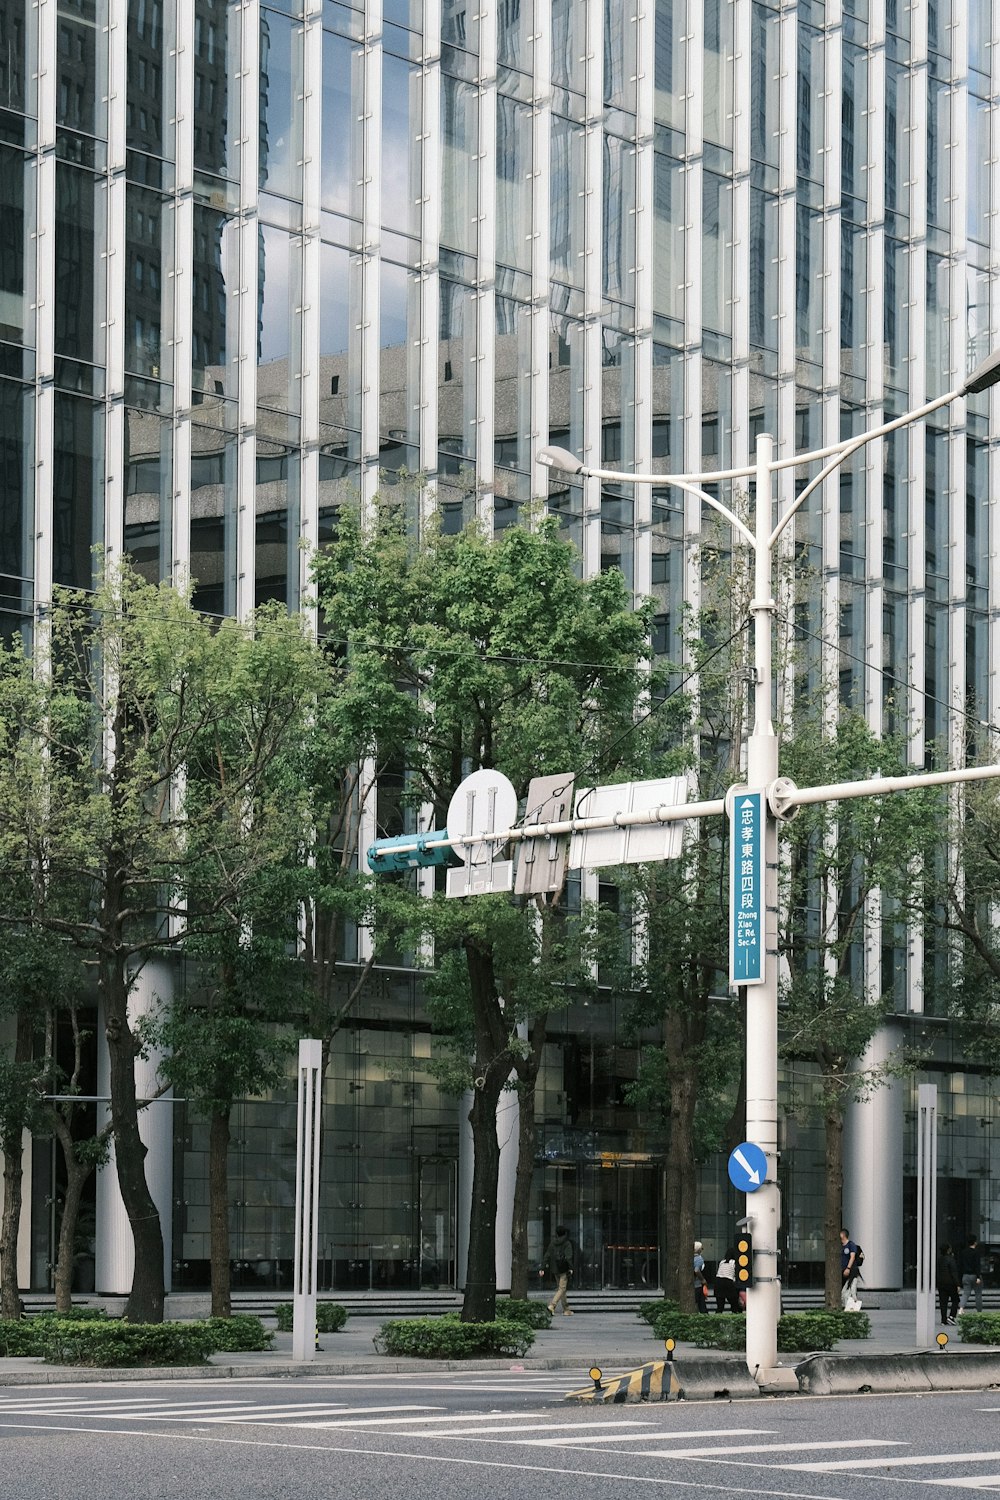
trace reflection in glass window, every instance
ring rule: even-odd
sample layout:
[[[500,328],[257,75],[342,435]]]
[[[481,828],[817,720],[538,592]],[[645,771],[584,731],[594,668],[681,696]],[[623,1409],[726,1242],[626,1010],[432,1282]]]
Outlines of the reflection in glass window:
[[[636,19],[632,6],[620,4],[620,0],[604,0],[604,100],[607,105],[631,112],[635,112],[636,64],[635,56],[636,38]]]
[[[733,239],[732,214],[732,189],[729,181],[707,171],[703,178],[702,301],[702,318],[704,327],[718,333],[730,335],[732,326],[733,277],[732,243]],[[682,254],[682,245],[677,245],[677,254]],[[675,316],[682,316],[679,305]]]
[[[56,89],[56,116],[58,125],[92,135],[103,134],[107,106],[99,100],[103,90],[98,87],[98,41],[104,48],[107,44],[106,22],[103,3],[99,10],[95,0],[60,0],[57,15],[57,43],[58,73]],[[14,75],[22,80],[20,103],[10,98],[5,87],[4,94],[8,107],[23,109],[23,72],[19,68]],[[4,52],[14,44],[15,29],[5,27],[0,23]],[[23,27],[15,30],[23,43]]]
[[[384,52],[383,57],[381,153],[382,175],[382,197],[381,220],[383,226],[416,237],[420,230],[421,165],[421,102],[422,80],[420,67]]]
[[[322,203],[324,208],[346,215],[360,216],[358,179],[362,176],[359,166],[361,158],[361,131],[359,120],[363,113],[362,50],[345,37],[324,30],[323,35],[323,96]]]
[[[528,473],[530,469],[530,445],[531,425],[530,382],[523,377],[531,365],[531,310],[529,305],[498,296],[495,303],[496,327],[494,402],[495,463],[497,467]]]
[[[22,151],[13,143],[9,146],[0,139],[0,339],[20,344],[33,340],[33,331],[29,333],[29,324],[34,325],[25,305],[25,285],[26,193],[27,185],[34,182],[34,173],[27,165]]]
[[[161,418],[150,412],[129,410],[125,413],[125,493],[124,548],[138,572],[151,584],[171,575],[171,505],[172,437],[170,420]]]
[[[581,452],[583,447],[584,345],[584,324],[554,311],[551,316],[549,339],[549,443],[563,446],[575,453]]]
[[[161,0],[129,0],[127,42],[126,138],[129,148],[158,156],[167,155],[169,149],[171,97],[165,86],[169,75],[165,65],[170,59],[169,41],[164,26],[164,8]]]
[[[582,287],[584,276],[584,197],[579,188],[585,180],[585,129],[553,114],[551,125],[550,162],[550,263],[552,278],[571,286]]]
[[[297,602],[298,478],[299,468],[296,455],[291,450],[258,439],[255,508],[255,603],[259,605],[272,599],[295,606]]]
[[[865,348],[867,341],[867,250],[865,230],[844,220],[842,224],[841,243],[841,298],[840,337],[843,369],[860,377],[865,373]]]
[[[585,47],[580,45],[579,25],[574,23],[574,11],[573,0],[551,0],[551,36],[552,82],[557,86],[583,94],[585,87]]]
[[[412,451],[400,453],[394,468],[404,467],[413,472],[419,465],[420,361],[420,273],[383,260],[380,270],[380,390],[379,425],[380,441],[405,446],[412,445]]]
[[[300,292],[301,256],[299,239],[280,229],[262,224],[259,229],[259,245],[258,404],[273,409],[297,411],[302,383],[294,377],[298,368],[301,336]]]
[[[796,207],[795,291],[795,340],[797,357],[819,363],[822,358],[823,216],[810,210],[806,204],[799,202]],[[850,312],[853,317],[855,310],[852,306]],[[854,285],[848,282],[851,292]]]
[[[0,378],[0,492],[4,497],[0,509],[0,636],[8,638],[11,628],[16,628],[21,609],[30,603],[27,580],[32,571],[30,528],[30,492],[28,480],[32,455],[31,422],[33,411],[33,394],[28,387],[17,381]]]
[[[169,252],[164,255],[163,236],[170,233],[172,222],[161,195],[151,190],[127,183],[126,210],[125,368],[132,374],[163,381],[171,379],[169,325],[164,333],[164,316],[170,317],[171,295],[163,274],[164,260],[170,261]]]
[[[531,108],[499,93],[496,104],[496,260],[500,264],[530,272],[531,260],[531,189],[532,141]]]
[[[337,429],[360,427],[360,360],[358,319],[350,317],[349,308],[360,306],[361,282],[359,259],[342,247],[323,243],[321,249],[320,355],[321,359],[320,407],[322,422]]]
[[[732,149],[734,100],[734,0],[706,0],[704,8],[705,44],[704,109],[704,138],[728,149]]]
[[[94,571],[93,547],[103,542],[103,452],[101,442],[103,415],[102,406],[85,398],[56,390],[54,397],[53,487],[52,504],[53,582],[75,588],[92,588]]]
[[[198,609],[217,615],[233,613],[235,605],[236,565],[236,439],[217,430],[196,426],[192,429],[190,568],[193,587],[193,602]]]
[[[603,222],[605,254],[604,259],[604,294],[622,302],[634,304],[635,151],[626,141],[604,133],[604,173]]]
[[[449,248],[475,255],[477,246],[476,221],[478,210],[477,187],[477,111],[478,97],[475,87],[443,73],[441,80],[442,164],[441,243]]]
[[[686,17],[687,9],[686,0],[659,0],[655,8],[654,62],[655,116],[657,122],[679,130],[684,130],[686,89],[684,83]]]
[[[752,75],[751,98],[751,153],[753,160],[777,167],[779,143],[779,77],[780,71],[779,48],[779,16],[764,5],[755,0],[753,6],[751,63]]]
[[[900,391],[907,390],[907,374],[906,365],[909,348],[909,322],[907,312],[908,271],[907,252],[908,248],[904,243],[886,237],[884,244],[884,335],[887,382]]]
[[[535,0],[499,0],[497,11],[497,31],[498,61],[504,66],[530,74],[532,69],[532,39],[534,28]]]
[[[885,204],[887,212],[909,218],[909,128],[910,122],[909,99],[910,80],[908,70],[904,65],[888,62],[886,69],[885,122]]]
[[[772,196],[753,188],[751,195],[749,280],[748,300],[751,342],[767,349],[777,350],[777,294],[778,286],[777,265],[778,247],[777,200]]]
[[[476,395],[475,364],[476,342],[476,301],[474,288],[442,278],[440,285],[440,315],[438,377],[439,450],[473,459],[476,452],[476,426],[475,417]]]
[[[296,199],[300,194],[301,169],[300,118],[297,97],[301,90],[301,24],[273,10],[262,9],[260,25],[260,125],[259,164],[260,186],[273,193]]]
[[[95,299],[95,267],[99,262],[99,246],[96,230],[97,218],[95,198],[99,190],[94,174],[58,161],[56,168],[55,298],[55,347],[58,355],[91,362],[100,360],[95,348],[99,317]]]
[[[238,174],[238,124],[239,92],[236,82],[239,70],[240,8],[229,4],[227,0],[195,0],[195,57],[194,160],[196,170],[233,178]]]
[[[196,202],[193,218],[192,305],[192,357],[195,400],[201,399],[203,393],[221,396],[235,394],[236,319],[228,317],[230,281],[236,270],[230,263],[237,249],[237,228],[233,220]]]
[[[842,190],[844,194],[863,201],[867,193],[868,129],[868,56],[863,48],[845,41],[843,52],[843,77],[841,151]]]

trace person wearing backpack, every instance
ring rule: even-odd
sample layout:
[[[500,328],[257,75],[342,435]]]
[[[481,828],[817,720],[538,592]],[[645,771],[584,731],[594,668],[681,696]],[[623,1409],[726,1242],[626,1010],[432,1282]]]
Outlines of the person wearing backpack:
[[[563,1315],[573,1315],[567,1301],[567,1293],[569,1281],[574,1269],[575,1248],[565,1226],[560,1225],[555,1228],[555,1234],[546,1251],[540,1266],[539,1277],[544,1276],[546,1267],[556,1276],[557,1288],[548,1305],[549,1311],[554,1314],[561,1302]]]
[[[845,1310],[855,1310],[860,1307],[857,1286],[864,1258],[864,1252],[858,1244],[851,1240],[847,1227],[840,1230],[841,1245],[842,1283],[841,1301]]]

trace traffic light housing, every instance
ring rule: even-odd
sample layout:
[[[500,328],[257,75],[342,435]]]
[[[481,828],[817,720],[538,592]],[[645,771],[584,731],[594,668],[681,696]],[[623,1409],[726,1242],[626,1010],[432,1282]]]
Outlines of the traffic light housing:
[[[368,865],[373,874],[397,873],[416,868],[435,868],[452,866],[462,862],[448,843],[436,843],[435,847],[427,848],[428,843],[449,838],[446,831],[429,831],[419,834],[407,834],[376,840],[367,850]]]
[[[737,1286],[742,1289],[748,1289],[752,1287],[754,1278],[753,1267],[753,1247],[751,1233],[742,1230],[737,1236],[736,1245],[736,1278]]]

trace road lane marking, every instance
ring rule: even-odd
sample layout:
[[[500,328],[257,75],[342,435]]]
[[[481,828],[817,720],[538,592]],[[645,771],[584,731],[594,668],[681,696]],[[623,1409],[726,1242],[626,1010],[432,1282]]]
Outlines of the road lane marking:
[[[532,1474],[558,1475],[575,1479],[592,1478],[603,1481],[618,1480],[630,1484],[718,1493],[718,1483],[603,1471],[592,1471],[556,1466],[392,1450],[340,1447],[330,1444],[304,1444],[262,1440],[207,1436],[199,1432],[179,1433],[144,1432],[133,1429],[103,1430],[102,1437],[119,1436],[133,1440],[138,1436],[161,1441],[213,1443],[222,1446],[277,1449],[289,1453],[375,1457],[500,1470]],[[771,1490],[755,1486],[752,1494],[775,1500],[844,1500],[843,1496],[825,1495],[821,1493]],[[0,1427],[10,1431],[35,1430],[47,1433],[60,1432],[93,1435],[93,1429],[42,1424],[0,1422]]]
[[[419,1423],[432,1424],[514,1421],[526,1417],[545,1418],[548,1414],[544,1412],[518,1414],[507,1412],[490,1413],[468,1413],[429,1417],[411,1416],[399,1418],[395,1425]],[[319,1422],[304,1422],[299,1425],[303,1427],[330,1430],[345,1428],[376,1426],[384,1427],[393,1424],[395,1420],[392,1416],[373,1418],[358,1416]],[[363,1408],[368,1412],[380,1408]],[[411,1408],[401,1407],[397,1410],[407,1410]],[[381,1408],[387,1412],[393,1408]]]
[[[990,1451],[943,1454],[916,1454],[897,1458],[844,1460],[811,1464],[797,1464],[782,1466],[801,1472],[823,1473],[868,1468],[877,1463],[878,1468],[913,1466],[927,1464],[989,1462],[1000,1459],[1000,1451]],[[852,1437],[851,1444],[856,1443]]]
[[[622,1434],[620,1438],[615,1432],[606,1429],[601,1435],[585,1435],[576,1440],[566,1438],[542,1439],[529,1439],[531,1446],[565,1446],[570,1442],[573,1446],[603,1442],[651,1440],[661,1443],[666,1439],[662,1431],[648,1429],[642,1433]],[[765,1436],[770,1435],[767,1429],[753,1428],[739,1429],[727,1429],[727,1435],[737,1437],[746,1435]],[[716,1435],[710,1432],[691,1431],[667,1434],[670,1439],[711,1438]],[[737,1449],[727,1449],[722,1451],[742,1451]],[[654,1453],[644,1456],[662,1456]],[[682,1451],[678,1456],[684,1456]]]
[[[846,1441],[842,1439],[828,1441],[746,1444],[695,1449],[664,1449],[642,1455],[646,1457],[667,1457],[677,1459],[691,1459],[725,1457],[735,1454],[772,1453],[832,1449],[843,1450]],[[893,1440],[861,1440],[853,1438],[849,1441],[853,1447],[873,1447],[906,1446],[905,1442]],[[857,1465],[861,1467],[877,1462],[882,1465],[883,1459],[849,1461],[845,1464],[834,1463],[829,1466],[833,1469]],[[813,1470],[820,1471],[826,1469],[824,1464],[795,1464],[781,1466],[803,1471]],[[904,1460],[885,1460],[885,1462],[908,1462]]]
[[[989,1475],[991,1476],[968,1477],[941,1479],[928,1479],[921,1482],[931,1485],[986,1490],[993,1490],[1000,1489],[1000,1475]]]

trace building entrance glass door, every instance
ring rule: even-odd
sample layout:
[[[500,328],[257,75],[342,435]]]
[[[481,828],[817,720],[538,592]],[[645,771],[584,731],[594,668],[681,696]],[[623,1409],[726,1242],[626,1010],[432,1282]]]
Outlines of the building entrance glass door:
[[[662,1283],[660,1260],[662,1240],[660,1225],[662,1194],[662,1167],[649,1157],[627,1159],[611,1153],[597,1162],[545,1165],[543,1176],[540,1255],[551,1240],[557,1223],[565,1225],[577,1246],[577,1266],[573,1284],[581,1290],[616,1289],[656,1290]]]

